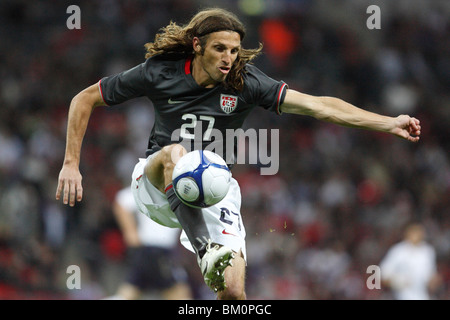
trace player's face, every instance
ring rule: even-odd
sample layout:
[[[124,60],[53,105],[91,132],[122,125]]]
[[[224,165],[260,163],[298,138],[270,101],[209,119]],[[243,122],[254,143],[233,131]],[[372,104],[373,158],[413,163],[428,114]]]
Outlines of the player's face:
[[[194,60],[193,69],[193,76],[197,83],[206,87],[212,87],[225,80],[239,53],[241,42],[240,36],[237,32],[231,31],[218,31],[210,34],[205,45],[203,55],[197,54]],[[197,53],[201,52],[200,42],[194,40],[194,48]]]

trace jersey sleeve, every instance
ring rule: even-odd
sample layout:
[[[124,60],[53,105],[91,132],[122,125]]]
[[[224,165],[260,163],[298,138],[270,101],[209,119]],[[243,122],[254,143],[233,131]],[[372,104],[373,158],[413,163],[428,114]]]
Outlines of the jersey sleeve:
[[[149,67],[147,62],[147,61],[128,70],[114,75],[102,78],[99,83],[100,91],[103,99],[106,104],[111,106],[119,104],[131,99],[143,96],[145,95],[145,91],[150,81],[149,76],[147,71]]]
[[[258,106],[281,115],[280,105],[283,103],[288,86],[285,82],[275,80],[265,74],[253,65],[247,65],[247,74],[246,72],[245,82],[251,104]]]

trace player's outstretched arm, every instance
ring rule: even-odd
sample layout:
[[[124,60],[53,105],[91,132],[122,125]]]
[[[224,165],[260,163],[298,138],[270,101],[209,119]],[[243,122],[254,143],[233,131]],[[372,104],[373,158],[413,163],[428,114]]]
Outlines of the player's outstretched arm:
[[[62,191],[63,197],[63,203],[74,207],[75,200],[81,201],[83,193],[82,182],[82,178],[79,167],[81,147],[83,139],[88,123],[91,114],[94,108],[104,104],[97,83],[85,89],[79,93],[72,99],[69,110],[67,129],[65,157],[62,168],[59,174],[57,190],[56,191],[56,200],[60,200]]]
[[[318,119],[344,126],[386,132],[400,137],[412,142],[418,142],[421,131],[420,121],[407,115],[402,115],[395,117],[385,116],[358,108],[340,99],[332,97],[318,97],[304,94],[294,90],[288,89],[285,99],[280,108],[282,112],[312,116]]]

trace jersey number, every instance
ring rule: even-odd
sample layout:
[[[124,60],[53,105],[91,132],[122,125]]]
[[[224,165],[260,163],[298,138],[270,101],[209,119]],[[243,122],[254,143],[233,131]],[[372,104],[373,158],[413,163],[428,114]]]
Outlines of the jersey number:
[[[194,130],[197,125],[198,120],[201,121],[206,121],[208,122],[208,126],[206,131],[204,132],[203,136],[203,140],[208,142],[211,138],[211,134],[214,126],[215,120],[215,118],[211,116],[206,116],[202,115],[198,117],[194,114],[185,114],[182,116],[182,120],[189,121],[181,125],[181,130],[180,134],[181,138],[194,140],[195,138],[195,134],[188,131],[188,129],[190,129]]]
[[[232,214],[236,216],[237,216],[238,222],[237,220],[238,225],[238,229],[241,230],[240,214],[239,216],[239,214],[229,210],[228,209],[223,207],[222,209],[221,207],[221,212],[220,221],[221,221],[230,225],[234,224],[233,223],[233,221],[228,218],[232,218],[232,217],[231,214]],[[231,213],[230,215],[230,211]]]

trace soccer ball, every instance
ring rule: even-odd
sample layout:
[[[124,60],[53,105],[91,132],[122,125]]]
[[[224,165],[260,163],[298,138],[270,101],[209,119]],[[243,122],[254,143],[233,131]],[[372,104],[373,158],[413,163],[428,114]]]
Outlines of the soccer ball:
[[[214,205],[223,199],[226,195],[229,189],[231,177],[231,173],[225,161],[219,155],[207,150],[196,150],[186,154],[179,159],[174,168],[172,176],[172,182],[175,193],[180,200],[187,205],[197,208],[205,208]]]

